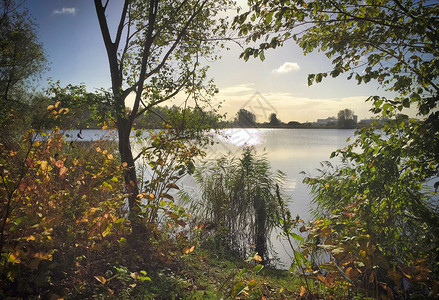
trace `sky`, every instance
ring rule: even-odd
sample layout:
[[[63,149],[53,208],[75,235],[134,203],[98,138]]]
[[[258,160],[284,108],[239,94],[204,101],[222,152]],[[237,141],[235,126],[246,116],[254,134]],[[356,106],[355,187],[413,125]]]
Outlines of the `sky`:
[[[338,78],[325,78],[322,83],[307,86],[307,74],[331,70],[330,60],[322,53],[317,52],[304,56],[300,48],[291,41],[280,48],[266,52],[263,63],[258,59],[250,59],[246,62],[238,57],[242,49],[234,43],[229,43],[230,51],[221,51],[222,59],[214,62],[207,62],[210,66],[209,76],[214,79],[219,91],[213,104],[222,102],[221,112],[227,113],[227,119],[233,119],[239,109],[244,108],[254,113],[258,122],[266,122],[272,112],[282,121],[314,122],[318,119],[336,116],[339,111],[346,108],[353,110],[360,120],[371,117],[371,102],[364,102],[371,95],[390,96],[375,84],[359,85],[353,80],[348,81],[343,75]],[[97,89],[110,87],[110,75],[108,62],[94,7],[93,0],[27,0],[26,6],[38,25],[38,37],[45,50],[51,68],[43,75],[41,87],[45,87],[48,78],[54,81],[60,81],[62,85],[84,83],[90,91]],[[239,1],[243,5],[245,0]]]

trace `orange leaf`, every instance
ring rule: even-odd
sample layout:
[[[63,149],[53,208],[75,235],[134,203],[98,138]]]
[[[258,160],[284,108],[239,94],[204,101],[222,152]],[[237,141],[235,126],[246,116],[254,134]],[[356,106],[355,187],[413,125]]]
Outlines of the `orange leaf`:
[[[306,292],[306,288],[303,286],[301,286],[300,291],[300,297],[303,297],[304,296]]]
[[[62,176],[69,170],[67,168],[63,166],[63,168],[62,166],[59,170],[59,175]]]
[[[253,258],[253,260],[260,261],[262,261],[261,255],[260,257],[258,254],[255,254]]]
[[[64,167],[64,161],[60,160],[59,160],[55,162],[55,167],[56,165],[59,169],[60,168]]]
[[[317,279],[324,283],[325,283],[325,277],[321,274],[317,274]]]

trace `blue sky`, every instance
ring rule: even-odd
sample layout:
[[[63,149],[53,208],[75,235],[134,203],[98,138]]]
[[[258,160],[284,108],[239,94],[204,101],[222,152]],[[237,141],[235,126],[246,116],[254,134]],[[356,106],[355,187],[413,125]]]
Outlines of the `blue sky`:
[[[357,85],[355,81],[348,81],[342,76],[336,79],[329,78],[308,88],[307,81],[307,74],[328,71],[331,67],[330,61],[321,53],[314,53],[304,56],[298,46],[291,42],[283,47],[266,53],[266,59],[263,63],[258,59],[251,59],[247,62],[238,58],[242,49],[233,43],[229,45],[231,50],[222,52],[222,59],[212,63],[209,74],[213,78],[220,92],[215,102],[223,101],[222,111],[227,113],[228,118],[232,118],[240,108],[245,108],[255,113],[259,122],[267,121],[270,113],[274,112],[283,122],[294,121],[304,122],[337,115],[338,111],[345,108],[352,109],[362,119],[373,115],[368,111],[372,103],[363,101],[370,95],[388,95],[382,89],[378,90],[376,84],[364,85]],[[100,88],[108,88],[110,84],[110,75],[106,54],[92,0],[28,0],[26,5],[39,26],[38,33],[50,63],[50,69],[43,77],[43,83],[49,76],[53,80],[60,80],[62,85],[85,83],[89,90]],[[242,5],[245,1],[239,1]]]

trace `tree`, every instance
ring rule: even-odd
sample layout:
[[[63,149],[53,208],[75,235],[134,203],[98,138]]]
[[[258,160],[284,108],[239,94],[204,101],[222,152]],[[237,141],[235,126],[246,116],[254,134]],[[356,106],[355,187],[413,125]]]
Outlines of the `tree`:
[[[353,110],[345,109],[344,110],[340,110],[338,114],[338,127],[341,128],[355,128],[355,118]]]
[[[245,109],[240,109],[237,114],[237,117],[236,122],[238,122],[238,125],[244,127],[252,127],[256,126],[256,115],[251,112]]]
[[[15,115],[15,110],[21,110],[29,104],[28,97],[24,97],[22,89],[25,84],[29,79],[38,75],[44,70],[46,61],[43,50],[42,45],[38,42],[36,34],[36,26],[25,8],[21,6],[23,4],[10,0],[2,0],[0,4],[0,128],[3,133],[7,131],[4,127],[10,124],[12,114]]]
[[[306,54],[316,50],[324,52],[328,58],[332,59],[333,67],[330,71],[309,75],[307,83],[320,82],[329,75],[335,77],[348,72],[348,79],[355,78],[359,84],[375,80],[385,88],[395,93],[397,97],[390,99],[374,95],[367,99],[373,103],[371,111],[389,119],[380,133],[369,127],[358,130],[355,142],[344,149],[334,152],[331,156],[339,156],[344,163],[339,167],[325,169],[319,177],[305,179],[312,187],[321,214],[332,214],[339,220],[348,213],[357,231],[366,234],[370,242],[376,248],[371,253],[384,255],[392,267],[377,266],[380,271],[378,281],[383,280],[398,286],[398,280],[388,281],[392,271],[402,279],[400,270],[408,265],[415,266],[413,270],[423,268],[434,278],[438,278],[439,244],[439,217],[435,208],[438,204],[431,191],[425,188],[425,183],[436,178],[439,174],[439,125],[438,98],[439,4],[435,1],[389,1],[365,1],[349,0],[341,2],[330,0],[300,1],[274,0],[250,0],[250,10],[235,18],[235,24],[249,40],[267,39],[256,47],[247,48],[241,56],[247,60],[250,56],[264,58],[264,50],[284,45],[288,38],[296,41]],[[347,227],[338,227],[338,235],[342,242],[344,236],[358,242],[360,238]],[[421,120],[410,119],[404,112],[408,107],[416,107]],[[416,284],[418,279],[412,278],[412,283]]]
[[[128,197],[131,219],[135,220],[139,212],[137,197],[139,190],[134,159],[130,144],[130,132],[135,119],[150,110],[155,106],[174,97],[180,92],[184,92],[196,101],[203,99],[201,92],[205,91],[207,95],[212,95],[217,91],[212,85],[202,86],[206,76],[207,68],[200,65],[201,57],[215,58],[214,47],[220,43],[215,37],[223,35],[226,29],[225,21],[219,19],[218,13],[231,4],[229,0],[217,1],[206,0],[202,1],[184,0],[177,1],[141,0],[123,1],[117,27],[112,38],[107,18],[109,1],[94,0],[95,8],[108,58],[111,77],[111,110],[118,130],[119,150],[122,162],[127,165],[124,176]],[[135,94],[134,104],[130,110],[126,109],[126,100],[129,94]]]
[[[278,119],[276,114],[275,113],[271,113],[273,114],[270,114],[269,120],[269,124],[273,126],[276,126],[280,125],[281,121]]]

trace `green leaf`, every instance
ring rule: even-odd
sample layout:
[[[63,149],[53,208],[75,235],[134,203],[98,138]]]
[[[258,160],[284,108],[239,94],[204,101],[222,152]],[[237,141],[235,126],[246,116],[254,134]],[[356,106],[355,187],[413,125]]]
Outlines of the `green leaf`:
[[[320,83],[322,80],[322,73],[319,73],[317,74],[315,79],[317,83]]]
[[[253,270],[255,274],[259,273],[264,267],[263,265],[258,265],[256,266],[255,266]]]
[[[270,22],[271,23],[273,16],[273,12],[269,12],[266,16],[265,19],[265,23],[267,26]]]
[[[311,86],[313,82],[313,81],[315,78],[315,74],[309,74],[308,77],[308,86]]]
[[[300,241],[304,241],[303,237],[300,236],[292,232],[290,232],[290,236],[294,238],[296,240]]]
[[[238,282],[233,286],[233,290],[232,295],[235,297],[239,296],[239,295],[247,290],[248,290],[248,286],[244,283],[242,282]]]

